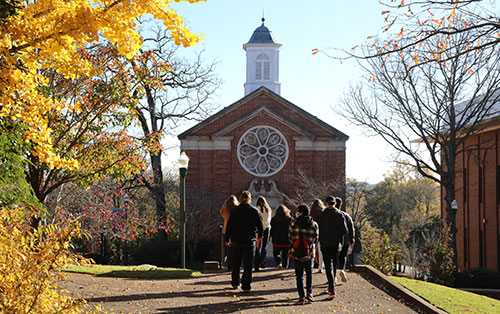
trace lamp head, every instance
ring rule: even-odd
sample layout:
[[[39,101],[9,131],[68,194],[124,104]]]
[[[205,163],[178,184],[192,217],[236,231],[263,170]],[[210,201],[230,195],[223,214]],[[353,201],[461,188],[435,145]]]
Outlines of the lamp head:
[[[184,151],[183,151],[179,157],[178,160],[179,168],[183,168],[187,169],[188,167],[189,159],[187,155],[186,155]]]

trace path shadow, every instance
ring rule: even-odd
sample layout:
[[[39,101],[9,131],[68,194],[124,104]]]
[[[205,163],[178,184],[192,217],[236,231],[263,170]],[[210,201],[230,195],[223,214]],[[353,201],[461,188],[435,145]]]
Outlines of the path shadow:
[[[258,308],[262,309],[293,305],[295,300],[286,299],[271,300],[261,297],[251,295],[246,297],[242,297],[230,302],[225,302],[179,307],[166,307],[157,309],[157,314],[186,313],[238,313],[243,312],[246,310]]]

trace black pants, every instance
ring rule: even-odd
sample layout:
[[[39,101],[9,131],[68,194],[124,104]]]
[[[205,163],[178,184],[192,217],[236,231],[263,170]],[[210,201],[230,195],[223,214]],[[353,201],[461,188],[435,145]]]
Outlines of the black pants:
[[[334,281],[336,274],[337,264],[338,248],[338,244],[337,246],[331,247],[325,247],[321,246],[325,268],[326,275],[328,282],[328,289],[330,292],[334,292]]]
[[[243,274],[241,278],[241,284],[243,290],[251,290],[252,272],[252,262],[254,255],[254,246],[243,246],[231,245],[232,255],[232,270],[231,285],[237,287],[240,283],[240,267],[243,262]]]
[[[289,257],[288,256],[289,246],[283,247],[281,247],[273,246],[273,256],[277,267],[280,263],[281,264],[283,268],[288,268]]]
[[[338,261],[337,268],[340,270],[344,270],[346,266],[348,244],[344,244],[346,245],[343,245],[341,250],[339,251],[338,256]]]
[[[254,264],[255,270],[259,270],[260,267],[265,266],[265,261],[267,252],[266,248],[268,243],[270,230],[269,228],[268,228],[263,231],[263,236],[261,241],[259,250],[256,250],[255,255]]]

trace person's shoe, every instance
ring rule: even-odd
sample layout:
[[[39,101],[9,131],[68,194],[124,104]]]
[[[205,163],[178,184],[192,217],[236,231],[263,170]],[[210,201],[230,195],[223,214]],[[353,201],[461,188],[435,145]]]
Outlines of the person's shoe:
[[[318,273],[323,273],[323,269],[319,268],[321,269],[318,269]]]
[[[300,298],[294,303],[297,305],[304,305],[305,303],[305,302],[304,298]]]
[[[328,291],[328,295],[329,299],[334,299],[336,296],[336,292],[330,291]]]
[[[283,268],[282,267],[282,264],[278,264],[277,267],[279,269]]]
[[[232,285],[232,289],[238,289],[238,286],[234,285]]]
[[[338,273],[340,273],[340,276],[342,280],[342,282],[347,282],[347,278],[346,274],[344,270],[342,270]]]
[[[245,293],[248,293],[252,290],[250,289],[243,289],[241,290]]]
[[[314,302],[315,300],[313,296],[312,295],[308,295],[307,297],[306,295],[306,300],[309,302]]]
[[[254,268],[256,269],[253,271],[258,272],[261,270],[259,268]]]

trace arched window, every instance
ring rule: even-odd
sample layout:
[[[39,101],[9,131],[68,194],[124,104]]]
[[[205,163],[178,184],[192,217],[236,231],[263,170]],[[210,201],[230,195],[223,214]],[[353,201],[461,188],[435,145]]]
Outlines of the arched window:
[[[257,56],[256,61],[256,80],[269,80],[270,78],[270,59],[267,55],[263,54],[261,54]]]

